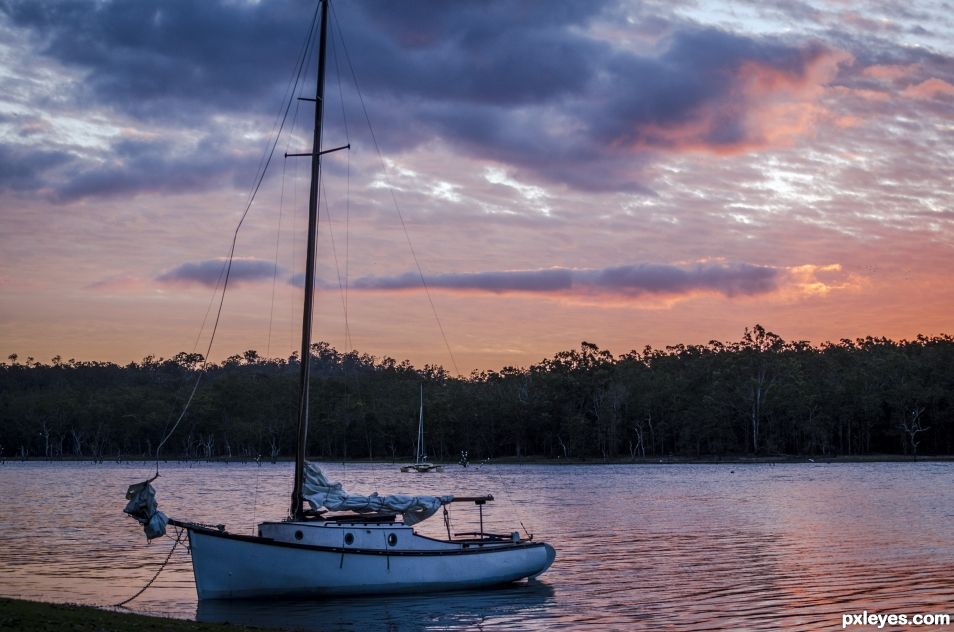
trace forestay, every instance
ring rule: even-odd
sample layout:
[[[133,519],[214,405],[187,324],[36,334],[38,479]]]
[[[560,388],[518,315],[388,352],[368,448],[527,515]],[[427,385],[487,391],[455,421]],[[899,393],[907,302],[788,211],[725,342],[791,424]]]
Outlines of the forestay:
[[[376,492],[369,495],[350,494],[343,490],[341,483],[329,481],[316,463],[306,462],[303,486],[303,495],[314,511],[323,508],[333,511],[351,510],[360,513],[383,512],[394,512],[403,514],[405,524],[414,525],[434,515],[440,507],[455,500],[453,495],[441,496],[380,495]]]

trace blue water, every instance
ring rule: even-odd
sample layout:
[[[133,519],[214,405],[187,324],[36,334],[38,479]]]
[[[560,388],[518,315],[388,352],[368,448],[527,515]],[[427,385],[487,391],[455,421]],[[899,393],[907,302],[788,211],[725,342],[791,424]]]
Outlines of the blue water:
[[[197,603],[187,550],[181,544],[155,583],[128,607],[134,611],[186,618],[326,630],[529,630],[580,629],[639,630],[840,629],[843,613],[954,613],[954,463],[902,463],[751,465],[621,465],[448,467],[444,474],[401,474],[396,465],[322,464],[327,474],[350,490],[496,496],[484,518],[489,531],[527,530],[558,548],[556,562],[538,582],[479,592],[283,603]],[[126,486],[152,475],[150,464],[20,463],[0,464],[0,596],[110,606],[132,595],[150,579],[171,549],[172,538],[147,544],[136,522],[121,513]],[[291,464],[166,464],[156,484],[161,509],[173,517],[226,525],[233,531],[252,533],[257,521],[284,517],[289,500]],[[475,508],[452,509],[452,529],[469,532],[478,522]],[[439,516],[419,526],[421,531],[440,537],[444,526]]]

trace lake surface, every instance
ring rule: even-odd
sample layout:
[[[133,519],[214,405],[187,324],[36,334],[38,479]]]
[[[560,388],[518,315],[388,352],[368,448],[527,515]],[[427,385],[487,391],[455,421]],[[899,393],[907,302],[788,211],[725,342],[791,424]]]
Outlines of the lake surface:
[[[394,465],[328,464],[322,468],[350,491],[495,494],[484,519],[490,532],[526,529],[557,547],[557,561],[537,582],[492,590],[433,595],[258,603],[197,602],[187,548],[180,544],[156,582],[128,606],[133,611],[186,618],[326,630],[549,630],[553,629],[666,630],[841,629],[842,614],[869,612],[906,614],[954,612],[954,463],[622,465],[448,467],[444,474],[401,474]],[[147,545],[139,525],[122,513],[126,486],[152,476],[153,464],[23,463],[9,461],[0,466],[0,596],[107,606],[128,598],[145,585],[169,553],[174,540],[165,537]],[[232,531],[252,533],[257,521],[284,517],[289,501],[292,464],[179,464],[164,463],[156,486],[160,508],[172,517],[225,525]],[[475,508],[452,508],[452,529],[468,532],[478,519]],[[426,534],[440,536],[444,527],[439,515],[418,526]]]

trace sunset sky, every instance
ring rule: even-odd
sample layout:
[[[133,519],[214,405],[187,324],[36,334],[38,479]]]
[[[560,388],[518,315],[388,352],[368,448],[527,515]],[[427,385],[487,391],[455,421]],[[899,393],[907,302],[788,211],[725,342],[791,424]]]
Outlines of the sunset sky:
[[[556,1],[400,2],[338,0],[329,47],[325,147],[353,144],[325,160],[316,337],[340,349],[445,366],[455,372],[529,365],[588,340],[617,354],[644,347],[736,340],[756,322],[788,340],[824,341],[873,335],[898,339],[954,332],[954,9],[946,2],[763,1],[701,2]],[[207,349],[217,279],[278,120],[314,10],[313,2],[221,0],[152,2],[0,0],[0,353],[49,362],[52,357],[121,362]],[[298,346],[308,160],[281,155],[308,150],[312,104],[295,100],[260,191],[238,235],[236,258],[211,359],[253,350],[285,358]],[[314,70],[302,95],[313,94]],[[431,290],[423,292],[418,264]]]

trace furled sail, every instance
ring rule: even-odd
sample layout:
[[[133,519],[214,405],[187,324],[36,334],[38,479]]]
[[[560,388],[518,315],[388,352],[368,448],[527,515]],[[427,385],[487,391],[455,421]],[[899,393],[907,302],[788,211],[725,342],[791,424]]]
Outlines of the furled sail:
[[[333,511],[351,510],[359,513],[382,512],[394,512],[403,514],[405,524],[414,525],[432,516],[443,505],[454,501],[452,495],[438,497],[434,496],[389,495],[381,496],[375,492],[368,496],[348,493],[342,489],[341,483],[329,481],[316,463],[306,462],[303,486],[303,496],[315,511],[323,508]]]
[[[155,496],[156,492],[150,483],[155,478],[129,486],[126,494],[127,504],[123,511],[136,519],[143,527],[148,541],[166,534],[168,518],[163,512],[159,511]]]

